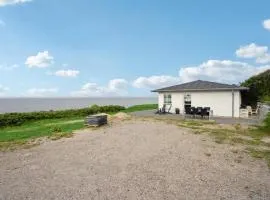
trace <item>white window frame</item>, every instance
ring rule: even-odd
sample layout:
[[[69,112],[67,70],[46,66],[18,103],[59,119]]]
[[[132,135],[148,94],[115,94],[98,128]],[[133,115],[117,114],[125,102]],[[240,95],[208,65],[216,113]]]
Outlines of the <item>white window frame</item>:
[[[184,105],[190,105],[191,107],[191,98],[192,98],[190,93],[185,93],[184,96]],[[188,103],[186,102],[190,102],[190,104]]]
[[[165,93],[163,96],[164,104],[169,105],[173,104],[172,103],[172,95],[169,93]]]

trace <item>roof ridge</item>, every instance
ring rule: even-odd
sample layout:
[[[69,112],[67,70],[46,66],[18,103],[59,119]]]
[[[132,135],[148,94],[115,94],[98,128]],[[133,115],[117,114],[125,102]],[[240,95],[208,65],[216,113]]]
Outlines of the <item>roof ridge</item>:
[[[184,83],[171,86],[162,88],[160,89],[154,90],[154,92],[163,91],[184,91],[193,90],[191,91],[198,90],[229,90],[233,89],[244,90],[249,88],[242,87],[235,84],[233,84],[222,83],[210,81],[200,80],[201,79],[193,81]]]

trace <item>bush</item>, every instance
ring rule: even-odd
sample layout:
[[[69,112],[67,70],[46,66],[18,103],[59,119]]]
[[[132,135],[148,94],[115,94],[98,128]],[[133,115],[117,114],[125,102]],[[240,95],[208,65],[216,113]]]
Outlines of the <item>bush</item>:
[[[101,106],[93,105],[91,108],[74,109],[58,111],[43,111],[39,112],[19,113],[10,113],[0,114],[0,129],[1,127],[12,126],[16,126],[21,125],[27,122],[45,119],[70,118],[68,117],[85,117],[88,115],[104,112],[107,113],[113,113],[125,110],[125,107],[115,105]]]

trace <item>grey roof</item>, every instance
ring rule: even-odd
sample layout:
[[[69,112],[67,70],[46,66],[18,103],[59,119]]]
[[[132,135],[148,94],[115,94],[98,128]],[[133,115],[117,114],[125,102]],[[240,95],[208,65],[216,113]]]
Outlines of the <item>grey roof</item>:
[[[207,91],[234,90],[248,90],[248,88],[246,87],[242,87],[232,84],[234,85],[219,83],[214,82],[199,80],[191,82],[190,82],[172,86],[154,90],[151,92],[174,92],[193,91]]]

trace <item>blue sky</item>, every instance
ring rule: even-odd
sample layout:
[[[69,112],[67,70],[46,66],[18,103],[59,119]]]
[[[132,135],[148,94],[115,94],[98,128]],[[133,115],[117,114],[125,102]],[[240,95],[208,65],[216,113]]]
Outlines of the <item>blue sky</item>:
[[[270,15],[269,10],[270,2],[266,0],[250,1],[223,1],[215,0],[197,1],[187,0],[183,1],[177,0],[160,1],[156,0],[138,0],[134,1],[124,0],[71,0],[67,1],[59,0],[0,0],[0,96],[4,97],[9,96],[149,96],[151,89],[198,79],[231,83],[238,83],[250,76],[270,68]]]

